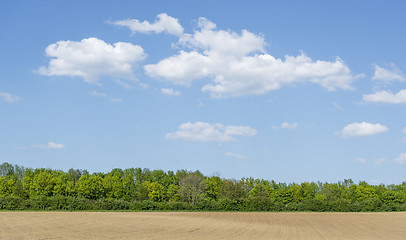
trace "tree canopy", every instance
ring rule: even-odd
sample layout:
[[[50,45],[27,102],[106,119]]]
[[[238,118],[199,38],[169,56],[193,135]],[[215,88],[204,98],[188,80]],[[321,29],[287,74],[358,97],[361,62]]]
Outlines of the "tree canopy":
[[[138,168],[120,169],[116,168],[107,173],[96,173],[90,174],[87,170],[70,169],[66,172],[59,170],[41,168],[37,169],[27,168],[3,162],[0,166],[0,209],[87,210],[196,210],[219,211],[365,211],[406,211],[406,182],[396,185],[370,185],[363,181],[356,184],[350,179],[346,179],[337,183],[317,182],[289,183],[278,183],[272,180],[248,178],[237,179],[224,179],[217,176],[206,176],[199,171],[176,170],[176,172],[170,171],[142,169]]]

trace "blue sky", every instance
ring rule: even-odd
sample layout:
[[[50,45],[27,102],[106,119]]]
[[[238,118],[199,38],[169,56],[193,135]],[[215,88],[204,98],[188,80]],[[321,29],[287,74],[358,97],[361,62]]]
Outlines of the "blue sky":
[[[175,170],[179,169],[200,170],[207,175],[219,175],[226,178],[256,177],[285,182],[321,181],[335,182],[345,178],[377,184],[401,183],[405,181],[406,155],[406,61],[405,4],[401,1],[308,1],[233,1],[198,1],[1,1],[0,8],[0,161],[31,167],[42,167],[66,170],[75,168],[106,172],[114,168],[144,167],[152,169]]]

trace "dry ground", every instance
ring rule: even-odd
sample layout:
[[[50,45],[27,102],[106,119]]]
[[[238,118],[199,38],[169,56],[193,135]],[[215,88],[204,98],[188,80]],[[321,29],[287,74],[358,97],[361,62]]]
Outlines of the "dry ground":
[[[287,239],[291,240],[302,239],[316,240],[321,239],[383,239],[387,240],[394,239],[406,239],[406,213],[223,213],[199,212],[195,213],[179,212],[123,212],[119,213],[113,212],[0,212],[0,239],[120,239],[215,239]]]

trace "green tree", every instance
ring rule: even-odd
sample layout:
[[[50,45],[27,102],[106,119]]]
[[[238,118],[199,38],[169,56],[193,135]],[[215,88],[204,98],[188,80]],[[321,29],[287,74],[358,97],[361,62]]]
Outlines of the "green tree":
[[[108,174],[110,175],[105,176],[102,181],[103,183],[104,192],[106,197],[118,198],[122,198],[122,197],[124,193],[124,189],[122,181],[119,175],[118,174],[112,175]]]
[[[41,171],[37,174],[35,174],[35,175],[30,186],[30,192],[32,196],[42,195],[47,196],[52,196],[55,184],[54,180],[55,180],[51,172],[52,171],[46,170],[48,171]]]
[[[222,184],[222,179],[221,181],[220,177],[214,176],[209,178],[206,181],[206,186],[205,191],[206,199],[210,201],[217,201],[219,197],[221,184]]]
[[[188,175],[182,179],[180,183],[179,196],[184,200],[188,202],[193,206],[196,206],[197,203],[199,198],[204,192],[206,186],[203,175],[199,172],[198,171],[196,172]]]
[[[162,202],[164,198],[164,194],[165,190],[163,186],[160,183],[156,182],[151,182],[147,181],[142,184],[147,188],[148,192],[148,198],[153,201],[158,202]]]
[[[234,180],[226,179],[224,179],[220,188],[219,198],[222,199],[228,199],[236,201],[240,201],[245,198],[248,194],[249,193],[244,190],[243,182]]]
[[[0,197],[3,197],[8,196],[13,194],[13,190],[16,182],[13,178],[1,176],[0,179]]]
[[[169,201],[177,201],[179,200],[179,196],[178,191],[179,193],[179,187],[180,189],[179,185],[173,184],[169,186],[166,193],[166,199]]]
[[[103,182],[101,177],[96,175],[84,175],[82,176],[81,176],[77,183],[79,196],[90,199],[98,199],[102,196],[103,192]]]
[[[54,186],[53,191],[53,195],[57,196],[58,195],[65,196],[66,194],[66,185],[62,180],[61,178],[53,177],[51,181],[53,182]]]
[[[14,167],[13,165],[6,162],[4,162],[4,163],[0,165],[0,177],[2,177],[14,175]]]

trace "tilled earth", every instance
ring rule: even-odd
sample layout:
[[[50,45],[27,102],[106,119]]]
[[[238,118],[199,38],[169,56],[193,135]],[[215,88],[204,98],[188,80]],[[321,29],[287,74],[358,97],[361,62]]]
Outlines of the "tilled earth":
[[[200,212],[0,212],[0,239],[128,239],[177,239],[247,239],[251,240],[258,239],[287,239],[291,240],[302,239],[316,240],[321,239],[340,239],[344,240],[359,239],[371,240],[378,239],[406,239],[406,213],[402,212],[398,213],[282,213]]]

